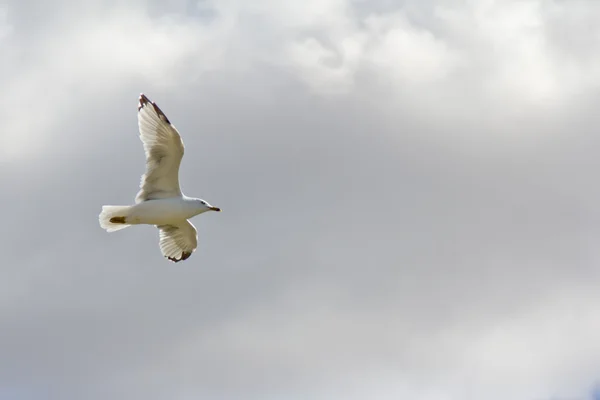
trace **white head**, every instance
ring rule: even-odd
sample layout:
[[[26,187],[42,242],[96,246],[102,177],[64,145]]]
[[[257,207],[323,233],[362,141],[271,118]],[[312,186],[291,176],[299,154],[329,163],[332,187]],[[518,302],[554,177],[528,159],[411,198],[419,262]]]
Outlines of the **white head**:
[[[194,199],[198,207],[199,214],[202,213],[209,211],[215,211],[220,212],[221,210],[220,208],[212,206],[207,202],[205,200],[199,199]]]

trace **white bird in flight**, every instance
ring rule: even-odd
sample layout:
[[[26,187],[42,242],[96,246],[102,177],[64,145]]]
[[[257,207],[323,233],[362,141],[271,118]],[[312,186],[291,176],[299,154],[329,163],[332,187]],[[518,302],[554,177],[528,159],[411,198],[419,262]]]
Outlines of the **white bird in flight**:
[[[184,152],[184,145],[179,133],[158,106],[143,94],[139,96],[138,115],[138,122],[140,137],[143,144],[146,157],[146,170],[141,179],[140,188],[135,200],[136,204],[128,206],[103,206],[99,218],[100,226],[110,233],[133,225],[144,224],[155,225],[159,230],[159,246],[163,255],[171,261],[176,262],[188,259],[197,247],[197,232],[189,219],[199,214],[209,211],[222,211],[201,199],[188,197],[182,194],[179,183],[179,168]]]

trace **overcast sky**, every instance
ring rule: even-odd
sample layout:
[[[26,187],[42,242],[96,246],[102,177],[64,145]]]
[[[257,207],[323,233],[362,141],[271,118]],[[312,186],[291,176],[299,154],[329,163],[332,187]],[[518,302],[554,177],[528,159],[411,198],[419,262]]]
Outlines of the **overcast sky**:
[[[192,400],[374,400],[589,400],[600,381],[600,112],[600,2],[591,0],[251,0],[92,0],[86,1],[0,0],[0,173],[3,228],[0,232],[0,400]],[[183,191],[225,210],[196,217],[200,247],[189,260],[174,265],[160,255],[157,229],[144,225],[108,235],[96,221],[103,204],[132,204],[144,166],[144,153],[137,134],[136,100],[141,91],[157,102],[181,133],[187,148],[180,172]]]

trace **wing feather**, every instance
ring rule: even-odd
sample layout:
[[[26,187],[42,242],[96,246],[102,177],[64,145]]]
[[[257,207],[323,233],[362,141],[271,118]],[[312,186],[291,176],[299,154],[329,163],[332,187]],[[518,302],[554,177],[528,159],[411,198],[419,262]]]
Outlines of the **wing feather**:
[[[141,179],[139,192],[136,197],[136,204],[148,200],[182,196],[179,182],[179,168],[184,152],[184,145],[179,133],[159,107],[148,99],[145,95],[141,94],[139,99],[138,112],[138,126],[146,157],[146,170]]]
[[[197,231],[193,224],[187,220],[177,224],[163,225],[157,226],[160,232],[159,237],[160,237],[159,246],[163,255],[170,260],[174,262],[177,262],[188,259],[195,250],[197,246]]]

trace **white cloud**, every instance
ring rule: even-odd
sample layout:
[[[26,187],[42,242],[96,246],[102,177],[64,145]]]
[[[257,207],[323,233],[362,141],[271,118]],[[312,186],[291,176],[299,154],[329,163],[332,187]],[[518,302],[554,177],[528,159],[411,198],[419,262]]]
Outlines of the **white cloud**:
[[[370,47],[365,57],[375,68],[374,73],[392,80],[397,84],[400,91],[404,85],[429,83],[447,78],[459,62],[458,57],[440,38],[436,38],[431,31],[424,29],[417,29],[408,21],[403,13],[370,16],[365,22],[367,28]]]
[[[360,38],[347,38],[340,43],[336,43],[336,49],[327,49],[323,43],[312,36],[301,41],[288,45],[287,53],[291,66],[313,91],[322,94],[344,94],[352,90],[354,83],[354,76],[357,71],[361,49]]]
[[[406,398],[422,400],[543,400],[552,396],[583,396],[600,371],[597,278],[595,189],[597,118],[592,110],[600,76],[598,6],[587,1],[388,1],[310,0],[306,2],[221,0],[164,2],[141,1],[56,8],[62,15],[40,29],[27,29],[27,19],[0,12],[0,85],[0,156],[32,170],[14,174],[8,167],[10,213],[0,245],[6,246],[0,316],[7,332],[0,340],[0,350],[21,361],[19,369],[0,361],[0,373],[28,387],[52,382],[59,393],[103,386],[133,398],[212,397],[255,398]],[[157,252],[154,229],[131,230],[118,237],[101,234],[94,217],[103,200],[133,197],[143,156],[135,135],[135,95],[147,90],[180,127],[190,151],[182,169],[189,183],[221,195],[224,218],[198,226],[204,247],[181,269],[165,265]],[[57,166],[42,157],[43,150],[70,149]],[[110,108],[123,101],[131,107],[109,120]],[[137,159],[122,157],[132,145],[138,150]],[[69,218],[59,212],[68,204]],[[20,210],[31,220],[25,225]]]
[[[3,116],[0,128],[4,133],[0,138],[1,156],[6,159],[34,156],[48,146],[50,142],[63,139],[59,134],[51,134],[61,122],[77,111],[79,96],[86,95],[95,100],[133,82],[146,82],[142,87],[162,88],[193,79],[221,65],[221,58],[226,48],[226,28],[218,24],[204,25],[199,21],[176,15],[159,18],[152,18],[142,10],[120,8],[107,13],[84,15],[66,29],[39,36],[33,48],[23,48],[13,45],[3,71],[3,93],[0,99]],[[24,64],[20,59],[27,60]]]
[[[6,9],[4,8],[0,8],[0,45],[4,39],[12,32],[12,26],[9,24],[8,19],[8,13]]]
[[[453,323],[431,330],[420,318],[428,320],[429,316],[420,314],[424,309],[417,303],[409,314],[394,314],[391,309],[366,310],[331,307],[335,293],[325,294],[315,285],[306,290],[291,289],[273,304],[265,305],[218,325],[188,333],[186,339],[160,364],[187,365],[191,362],[219,354],[219,361],[214,361],[207,380],[226,374],[237,376],[235,380],[242,390],[267,386],[274,390],[298,386],[293,392],[302,393],[302,381],[321,382],[320,388],[309,395],[321,398],[362,398],[375,396],[382,399],[396,398],[400,395],[423,400],[453,399],[472,400],[484,398],[492,400],[517,399],[585,398],[600,366],[600,348],[595,339],[600,326],[595,316],[600,300],[593,287],[554,292],[508,313],[486,316],[467,313]],[[182,386],[194,386],[194,377],[184,371],[173,371]],[[253,363],[253,372],[242,376],[247,363]],[[234,359],[245,360],[243,365],[231,366]],[[300,298],[310,292],[312,298]]]

